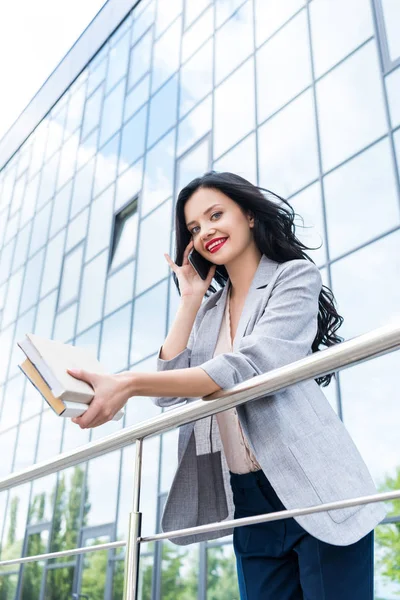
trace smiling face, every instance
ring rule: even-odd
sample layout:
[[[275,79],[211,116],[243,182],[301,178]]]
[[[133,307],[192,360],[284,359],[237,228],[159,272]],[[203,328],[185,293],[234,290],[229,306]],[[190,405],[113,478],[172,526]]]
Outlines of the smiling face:
[[[253,218],[244,214],[240,206],[220,191],[213,189],[200,188],[189,198],[184,207],[185,221],[194,242],[194,247],[200,254],[213,263],[219,265],[225,265],[243,254],[248,248],[255,247],[252,230],[254,223]],[[221,244],[209,249],[209,243],[222,237],[225,241]]]

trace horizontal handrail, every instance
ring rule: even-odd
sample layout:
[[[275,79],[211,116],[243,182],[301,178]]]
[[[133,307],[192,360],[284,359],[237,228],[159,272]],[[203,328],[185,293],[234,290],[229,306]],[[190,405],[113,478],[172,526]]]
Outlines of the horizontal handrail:
[[[267,373],[256,376],[239,384],[228,390],[221,390],[205,397],[201,400],[195,400],[148,420],[127,428],[38,464],[12,474],[0,480],[0,491],[8,489],[64,469],[124,447],[144,438],[160,434],[190,422],[206,417],[285,388],[297,383],[349,367],[400,348],[400,321],[376,329],[313,354],[300,360],[283,366]]]
[[[141,543],[146,542],[154,541],[158,542],[164,539],[182,537],[188,535],[227,529],[264,522],[269,522],[320,512],[337,509],[346,508],[359,505],[400,498],[400,489],[394,491],[327,503],[304,508],[279,511],[265,514],[218,522],[205,525],[161,533],[150,536],[139,537],[137,541]],[[126,546],[126,540],[87,547],[83,547],[65,551],[37,555],[4,561],[0,561],[0,567],[5,566],[54,558],[115,548]]]

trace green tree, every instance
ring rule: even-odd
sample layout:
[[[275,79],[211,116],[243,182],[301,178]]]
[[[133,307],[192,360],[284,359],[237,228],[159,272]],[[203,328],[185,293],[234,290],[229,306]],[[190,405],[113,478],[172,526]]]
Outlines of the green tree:
[[[380,525],[376,530],[375,539],[378,547],[381,551],[381,557],[377,559],[377,563],[380,568],[382,576],[394,583],[400,585],[400,523],[391,523],[393,524]],[[387,476],[382,485],[378,487],[381,492],[400,489],[400,466],[399,466],[394,477]],[[387,516],[400,515],[400,498],[390,502],[391,506]]]
[[[207,600],[239,600],[239,594],[234,554],[227,556],[224,553],[224,547],[220,546],[208,548],[207,557]]]

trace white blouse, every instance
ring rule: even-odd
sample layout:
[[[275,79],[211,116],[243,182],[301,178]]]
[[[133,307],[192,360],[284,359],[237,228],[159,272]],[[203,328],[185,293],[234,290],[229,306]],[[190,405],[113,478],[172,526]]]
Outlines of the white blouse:
[[[261,468],[250,448],[246,438],[241,427],[236,408],[232,408],[215,415],[218,425],[221,439],[228,467],[231,472],[239,474],[260,470]],[[228,295],[226,302],[226,306],[214,354],[215,355],[226,352],[233,352],[230,322],[230,311],[229,307],[230,289]]]

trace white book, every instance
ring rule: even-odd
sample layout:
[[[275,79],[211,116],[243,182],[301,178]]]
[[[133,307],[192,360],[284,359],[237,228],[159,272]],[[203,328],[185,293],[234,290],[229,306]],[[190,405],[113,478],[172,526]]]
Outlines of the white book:
[[[29,333],[24,339],[17,343],[28,359],[19,365],[20,368],[40,392],[45,399],[59,415],[70,417],[79,416],[85,412],[94,395],[94,390],[87,382],[77,379],[67,373],[66,369],[81,369],[91,372],[102,374],[107,372],[97,358],[93,350],[60,342]],[[120,411],[114,416],[114,420],[119,420],[125,412]]]

